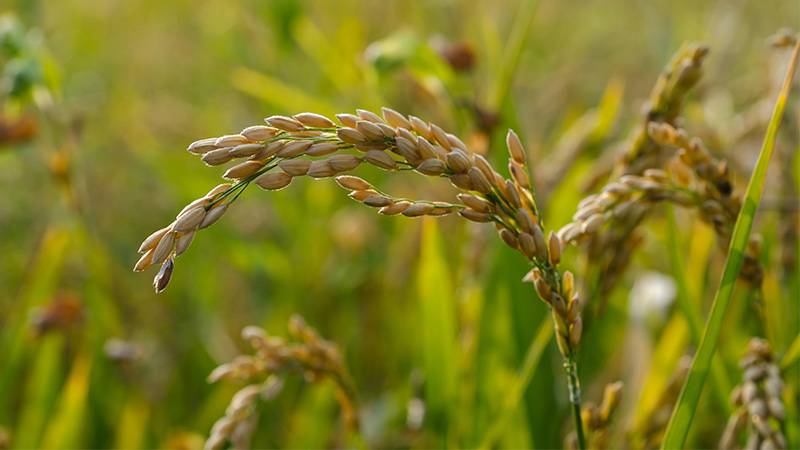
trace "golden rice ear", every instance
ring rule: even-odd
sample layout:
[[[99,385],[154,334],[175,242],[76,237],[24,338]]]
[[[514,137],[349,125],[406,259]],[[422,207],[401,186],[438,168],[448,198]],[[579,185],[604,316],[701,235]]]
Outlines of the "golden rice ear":
[[[461,140],[436,125],[413,116],[406,117],[385,107],[382,118],[367,110],[357,110],[357,115],[343,114],[337,115],[343,126],[336,126],[332,120],[314,113],[302,113],[292,116],[272,116],[265,119],[268,125],[256,125],[244,128],[241,133],[200,140],[190,146],[192,151],[203,154],[203,161],[210,165],[220,165],[237,158],[241,161],[228,169],[223,176],[238,181],[219,186],[206,196],[191,203],[182,210],[175,223],[142,245],[141,251],[154,251],[137,266],[160,263],[186,251],[197,230],[205,228],[219,219],[250,181],[263,189],[276,190],[287,187],[295,177],[330,178],[357,168],[362,161],[385,170],[412,170],[423,175],[448,178],[461,192],[459,198],[466,204],[456,204],[396,198],[380,192],[363,179],[352,176],[337,176],[336,182],[349,191],[351,198],[386,215],[401,214],[408,217],[440,216],[458,212],[460,217],[478,223],[495,222],[503,241],[529,258],[545,261],[548,250],[540,229],[536,228],[535,208],[520,199],[519,185],[527,186],[527,180],[518,170],[521,145],[513,133],[509,134],[508,141],[512,155],[512,179],[503,178],[484,157],[470,153]]]

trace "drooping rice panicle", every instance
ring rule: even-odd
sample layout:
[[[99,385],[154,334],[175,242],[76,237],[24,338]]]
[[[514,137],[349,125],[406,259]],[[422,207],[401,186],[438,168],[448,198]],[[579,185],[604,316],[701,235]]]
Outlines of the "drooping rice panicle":
[[[383,108],[382,117],[367,110],[337,115],[340,125],[325,117],[314,113],[267,117],[265,126],[251,126],[236,134],[199,140],[188,147],[190,153],[201,155],[207,165],[220,165],[233,160],[243,160],[227,170],[224,176],[234,182],[216,187],[205,196],[187,205],[170,225],[155,232],[142,243],[138,251],[143,254],[134,270],[140,271],[156,264],[163,264],[154,281],[155,291],[160,292],[166,287],[172,274],[175,258],[185,251],[197,231],[214,223],[251,182],[267,190],[285,189],[295,177],[332,178],[356,201],[377,209],[382,214],[412,217],[445,215],[455,213],[472,222],[493,223],[504,243],[523,254],[534,266],[524,280],[532,282],[541,299],[551,308],[559,348],[564,358],[579,441],[583,449],[583,438],[580,426],[580,393],[575,356],[582,332],[581,310],[583,306],[572,273],[559,271],[562,242],[552,230],[547,235],[540,218],[528,173],[526,152],[518,136],[512,130],[507,133],[506,144],[509,153],[507,178],[498,173],[483,156],[471,152],[459,138],[436,125],[412,116],[407,117],[391,109]],[[366,163],[388,171],[412,171],[429,177],[446,178],[459,190],[458,203],[399,198],[383,192],[367,181],[347,173]]]

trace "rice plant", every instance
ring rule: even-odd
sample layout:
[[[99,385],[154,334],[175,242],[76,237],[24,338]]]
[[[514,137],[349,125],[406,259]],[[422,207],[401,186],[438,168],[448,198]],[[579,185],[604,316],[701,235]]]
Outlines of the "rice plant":
[[[798,213],[800,129],[796,69],[800,45],[797,31],[798,5],[755,2],[585,2],[580,8],[556,2],[388,2],[343,1],[109,2],[12,0],[0,7],[0,228],[0,448],[563,448],[567,449],[796,448],[800,445],[800,308]],[[145,288],[141,271],[153,274],[152,289]]]

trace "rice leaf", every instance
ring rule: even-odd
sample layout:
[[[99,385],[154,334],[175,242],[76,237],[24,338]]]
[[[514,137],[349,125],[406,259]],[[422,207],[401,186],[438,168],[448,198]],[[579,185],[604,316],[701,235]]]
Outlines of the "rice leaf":
[[[330,114],[337,110],[326,101],[315,97],[294,86],[289,85],[278,79],[245,67],[237,67],[232,69],[230,78],[233,86],[240,91],[275,107],[288,111],[306,110],[319,112],[323,114]]]
[[[454,400],[456,369],[458,365],[456,350],[455,311],[454,296],[445,259],[441,245],[441,235],[434,220],[424,220],[423,225],[420,260],[418,272],[418,291],[421,315],[421,329],[425,374],[425,392],[428,411],[426,412],[431,424],[443,438],[442,447],[447,440],[451,406]]]
[[[87,419],[89,383],[93,361],[87,350],[83,348],[80,353],[76,356],[69,374],[62,389],[57,406],[43,436],[41,448],[61,449],[80,448],[84,447],[83,443],[87,438],[84,427],[88,425]]]
[[[524,0],[520,6],[510,32],[497,74],[496,82],[492,90],[492,95],[490,99],[490,103],[495,109],[499,109],[508,98],[521,55],[525,48],[525,43],[529,35],[531,27],[537,8],[538,1],[532,0]]]
[[[508,388],[503,405],[482,441],[479,448],[484,449],[492,448],[511,419],[533,377],[535,370],[538,366],[543,353],[551,339],[553,333],[552,322],[545,317],[541,322],[535,337],[531,342],[527,350],[524,361],[515,382]]]
[[[725,316],[743,260],[754,219],[762,194],[770,158],[774,150],[777,133],[788,98],[800,51],[800,43],[795,45],[782,87],[776,102],[756,165],[747,187],[742,206],[734,228],[727,257],[720,284],[716,292],[700,343],[692,363],[690,371],[670,420],[661,448],[668,449],[682,448],[689,431],[711,363],[721,331]]]
[[[679,306],[687,320],[693,345],[698,345],[700,341],[702,322],[698,298],[691,293],[687,280],[689,273],[684,265],[684,261],[680,253],[681,246],[679,242],[679,230],[674,215],[674,209],[671,205],[668,209],[668,239],[669,257],[673,276],[676,282],[678,294],[677,298]],[[714,381],[713,386],[717,403],[724,411],[726,415],[730,414],[729,394],[732,386],[721,360],[718,358],[714,358],[711,369],[711,375]]]

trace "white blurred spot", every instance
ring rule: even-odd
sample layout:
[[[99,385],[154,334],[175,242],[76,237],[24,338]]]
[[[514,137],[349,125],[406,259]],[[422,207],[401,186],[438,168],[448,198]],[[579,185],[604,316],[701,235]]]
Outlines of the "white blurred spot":
[[[665,316],[676,295],[676,288],[674,280],[670,277],[661,273],[655,272],[645,272],[636,280],[629,294],[629,313],[632,320],[640,323],[651,319],[662,320]]]

